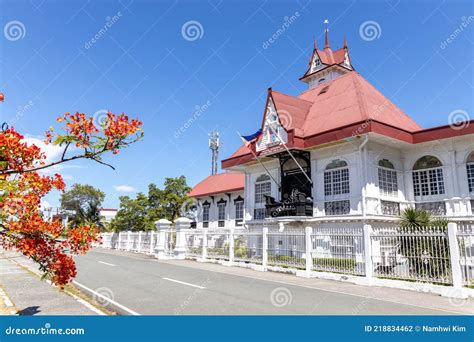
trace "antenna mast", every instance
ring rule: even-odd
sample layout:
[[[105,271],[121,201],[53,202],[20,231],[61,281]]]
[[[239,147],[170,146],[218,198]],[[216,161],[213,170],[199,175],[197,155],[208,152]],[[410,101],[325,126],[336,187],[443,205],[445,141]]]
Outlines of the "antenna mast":
[[[219,141],[219,132],[215,131],[212,131],[209,135],[209,148],[211,149],[212,157],[211,171],[211,175],[213,175],[217,174],[217,170],[218,154],[220,142]]]

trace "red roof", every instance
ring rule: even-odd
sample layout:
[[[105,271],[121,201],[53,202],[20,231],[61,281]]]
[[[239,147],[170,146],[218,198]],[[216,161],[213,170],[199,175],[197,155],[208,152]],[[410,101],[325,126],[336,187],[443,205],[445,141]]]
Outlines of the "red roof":
[[[190,197],[198,197],[207,196],[220,193],[224,193],[243,190],[245,181],[243,173],[222,173],[220,174],[212,175],[208,177],[193,187],[192,191],[189,194]]]
[[[473,133],[473,128],[468,125],[462,130],[447,126],[425,130],[355,71],[348,71],[346,74],[308,90],[295,97],[269,89],[269,95],[273,100],[276,109],[280,117],[285,116],[280,121],[289,135],[288,147],[307,148],[371,132],[377,133],[413,144],[433,140]],[[222,161],[223,168],[246,163],[254,159],[248,148],[243,145],[228,158]]]

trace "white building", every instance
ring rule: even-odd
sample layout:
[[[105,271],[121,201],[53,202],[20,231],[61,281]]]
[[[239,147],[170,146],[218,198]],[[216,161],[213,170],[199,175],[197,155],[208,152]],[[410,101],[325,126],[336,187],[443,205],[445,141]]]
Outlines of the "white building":
[[[99,212],[102,223],[103,222],[109,224],[112,220],[117,214],[118,210],[117,209],[103,208]]]
[[[244,218],[244,175],[241,173],[222,173],[209,176],[194,187],[189,195],[194,199],[197,208],[196,215],[197,213],[196,228],[227,228],[241,226]]]
[[[208,205],[210,209],[201,211],[200,224],[215,226],[215,221],[225,216],[230,224],[235,220],[234,200],[240,195],[244,200],[243,218],[246,223],[297,222],[351,220],[355,221],[376,220],[394,220],[403,208],[410,206],[425,208],[435,214],[455,218],[473,218],[474,206],[474,121],[425,129],[421,127],[353,69],[346,41],[343,48],[333,52],[330,48],[327,33],[325,47],[321,50],[315,46],[307,71],[300,80],[308,84],[309,89],[296,96],[288,95],[269,89],[263,118],[255,117],[256,126],[261,122],[262,134],[247,146],[241,146],[233,155],[222,161],[222,168],[230,172],[244,173],[245,187],[236,192],[215,193],[206,197],[202,194],[194,194],[202,205]],[[270,171],[269,176],[261,163]]]

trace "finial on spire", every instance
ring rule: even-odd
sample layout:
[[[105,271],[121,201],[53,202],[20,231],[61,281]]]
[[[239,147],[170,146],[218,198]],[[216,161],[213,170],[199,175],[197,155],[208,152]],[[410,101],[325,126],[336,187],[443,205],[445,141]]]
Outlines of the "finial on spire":
[[[325,19],[323,23],[326,25],[325,28],[325,45],[324,47],[325,49],[329,49],[330,48],[329,44],[328,33],[329,29],[328,28],[329,24],[329,20],[327,19]]]
[[[317,48],[316,37],[314,34],[314,50],[318,49]]]
[[[347,49],[347,42],[346,35],[344,35],[344,49],[348,50]]]

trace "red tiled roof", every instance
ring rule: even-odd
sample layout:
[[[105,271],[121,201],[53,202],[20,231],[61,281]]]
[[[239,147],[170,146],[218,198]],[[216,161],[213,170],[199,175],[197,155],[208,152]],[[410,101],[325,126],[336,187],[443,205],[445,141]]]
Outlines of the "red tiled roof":
[[[211,195],[219,193],[223,193],[242,190],[244,189],[244,184],[245,182],[243,173],[219,173],[221,174],[212,175],[208,177],[193,187],[192,191],[189,194],[190,197],[199,197]]]
[[[298,98],[311,102],[312,106],[306,114],[303,124],[300,128],[303,132],[303,137],[311,136],[326,131],[358,122],[372,119],[383,123],[387,123],[398,128],[412,132],[422,129],[419,125],[376,89],[360,75],[356,71],[351,71],[346,74],[337,78],[332,81],[326,82],[299,95]],[[295,115],[299,118],[301,114]],[[278,104],[274,104],[278,109]],[[301,122],[298,118],[296,122]],[[324,93],[320,92],[325,89]]]

